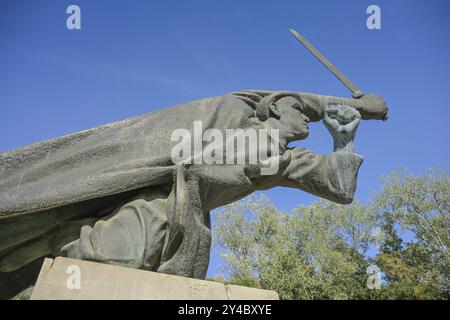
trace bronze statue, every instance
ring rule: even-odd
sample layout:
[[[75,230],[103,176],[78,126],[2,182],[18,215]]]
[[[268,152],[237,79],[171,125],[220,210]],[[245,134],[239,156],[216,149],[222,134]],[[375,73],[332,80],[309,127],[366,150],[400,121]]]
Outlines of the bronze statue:
[[[246,90],[218,97],[208,98],[161,110],[30,145],[0,154],[0,283],[6,283],[18,272],[32,272],[26,267],[42,257],[60,255],[197,278],[205,278],[208,266],[211,237],[209,211],[240,199],[255,191],[280,186],[296,188],[339,203],[348,204],[353,200],[357,174],[364,157],[355,153],[353,141],[360,119],[387,119],[387,108],[382,98],[375,95],[365,95],[355,91],[353,99],[294,92]],[[226,136],[226,130],[264,132],[264,143],[258,145],[257,152],[266,154],[268,160],[276,160],[275,170],[269,174],[261,174],[268,163],[263,161],[237,163],[224,159],[225,155],[241,153],[246,160],[252,157],[249,152],[227,142],[214,149],[214,163],[201,161],[211,156],[212,139],[203,142],[199,153],[194,146],[187,158],[174,160],[173,151],[180,142],[173,139],[173,132],[181,128],[188,134],[196,135],[194,123],[202,123],[201,136],[212,128]],[[334,151],[328,156],[318,155],[309,150],[287,147],[290,142],[308,137],[308,123],[322,120],[334,139]],[[17,288],[29,285],[21,283]]]

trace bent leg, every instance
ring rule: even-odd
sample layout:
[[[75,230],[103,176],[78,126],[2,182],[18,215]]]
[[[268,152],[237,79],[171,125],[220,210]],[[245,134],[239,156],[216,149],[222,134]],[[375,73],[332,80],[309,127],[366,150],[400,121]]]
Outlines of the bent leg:
[[[157,199],[150,201],[146,201],[142,199],[137,199],[121,207],[111,215],[96,222],[93,227],[85,226],[81,228],[80,239],[65,246],[62,250],[63,254],[69,257],[86,260],[90,260],[140,269],[155,270],[158,268],[166,231],[166,200],[161,199]]]

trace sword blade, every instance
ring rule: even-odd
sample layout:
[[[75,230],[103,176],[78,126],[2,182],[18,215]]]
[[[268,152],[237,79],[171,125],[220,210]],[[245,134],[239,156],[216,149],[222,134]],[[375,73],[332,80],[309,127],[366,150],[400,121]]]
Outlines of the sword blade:
[[[353,83],[326,58],[310,43],[306,39],[293,29],[289,29],[293,36],[309,50],[319,61],[345,85],[351,92],[354,98],[360,98],[363,94]]]

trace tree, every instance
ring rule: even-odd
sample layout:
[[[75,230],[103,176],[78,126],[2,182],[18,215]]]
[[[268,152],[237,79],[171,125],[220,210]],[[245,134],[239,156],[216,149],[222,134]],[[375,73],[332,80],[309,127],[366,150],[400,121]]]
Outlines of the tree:
[[[300,207],[290,214],[279,212],[276,208],[265,196],[257,198],[251,197],[226,207],[217,214],[215,230],[217,243],[226,248],[224,259],[227,264],[227,273],[234,284],[251,285],[277,291],[283,299],[348,299],[369,298],[372,294],[366,286],[366,270],[368,263],[364,256],[374,239],[374,230],[377,225],[377,213],[373,211],[369,212],[359,203],[344,207],[327,201],[322,201],[307,207]]]
[[[385,178],[383,189],[376,197],[375,204],[378,210],[384,211],[383,229],[386,237],[382,242],[380,253],[377,257],[378,263],[385,273],[385,277],[389,284],[384,292],[384,297],[399,299],[448,299],[450,286],[450,257],[449,253],[450,239],[450,217],[449,213],[450,193],[450,179],[447,173],[438,168],[432,168],[424,176],[418,177],[413,176],[403,169],[395,171]],[[393,225],[398,224],[398,230],[407,230],[414,238],[404,246]]]
[[[383,217],[384,221],[381,229],[384,239],[382,238],[380,251],[384,253],[400,252],[402,249],[403,240],[399,236],[395,228],[395,220],[393,216],[388,212],[384,212]]]
[[[281,212],[265,197],[250,197],[227,206],[215,213],[215,243],[223,247],[227,281],[237,284],[258,287],[277,291],[282,299],[449,299],[449,281],[450,277],[449,246],[450,219],[449,215],[450,187],[448,172],[435,168],[418,178],[403,170],[398,170],[383,179],[383,188],[374,198],[373,202],[366,205],[355,202],[345,206],[326,201],[320,201],[308,206],[300,206],[291,213]],[[367,287],[368,267],[373,264],[380,268],[384,279],[380,290],[371,290]]]

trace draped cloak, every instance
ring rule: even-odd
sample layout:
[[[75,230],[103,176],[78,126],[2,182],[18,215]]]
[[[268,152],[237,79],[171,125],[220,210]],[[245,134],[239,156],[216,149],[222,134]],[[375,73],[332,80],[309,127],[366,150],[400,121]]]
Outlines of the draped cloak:
[[[25,243],[42,236],[65,221],[109,213],[120,200],[128,198],[133,191],[152,186],[172,186],[175,165],[171,159],[171,150],[179,141],[170,141],[173,131],[180,128],[188,130],[193,138],[193,121],[202,121],[203,129],[216,128],[222,131],[226,128],[245,128],[251,119],[255,120],[255,110],[243,101],[231,95],[208,98],[149,113],[30,145],[0,154],[0,268],[2,255]]]

